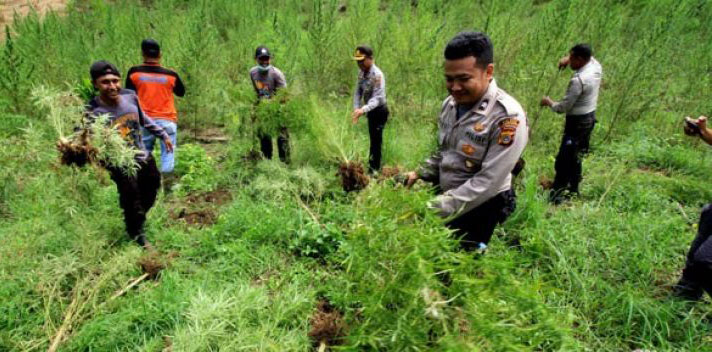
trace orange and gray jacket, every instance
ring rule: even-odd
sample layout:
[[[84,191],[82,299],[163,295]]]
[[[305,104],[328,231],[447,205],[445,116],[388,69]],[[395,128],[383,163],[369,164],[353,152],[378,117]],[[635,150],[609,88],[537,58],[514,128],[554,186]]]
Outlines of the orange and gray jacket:
[[[144,64],[139,66],[135,66],[130,69],[127,74],[125,88],[136,91],[145,114],[151,118],[169,120],[173,122],[177,122],[177,112],[174,101],[174,94],[182,98],[185,93],[185,88],[178,74],[157,64]]]
[[[497,87],[494,78],[481,100],[458,118],[457,105],[451,96],[444,101],[439,120],[439,150],[427,160],[418,173],[421,178],[439,185],[443,193],[430,205],[439,210],[440,216],[462,215],[484,203],[499,193],[511,189],[511,173],[523,152],[528,140],[528,127],[525,113],[519,102]]]

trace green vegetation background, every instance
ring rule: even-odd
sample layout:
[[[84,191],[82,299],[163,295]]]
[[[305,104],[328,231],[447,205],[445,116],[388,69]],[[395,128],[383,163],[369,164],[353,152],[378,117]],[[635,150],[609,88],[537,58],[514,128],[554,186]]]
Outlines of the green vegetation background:
[[[405,1],[369,0],[348,1],[166,0],[122,1],[76,0],[64,18],[49,14],[42,22],[32,15],[16,22],[0,56],[0,351],[46,350],[70,308],[76,312],[60,351],[159,351],[170,342],[176,351],[235,350],[312,350],[309,319],[319,298],[328,298],[344,315],[347,327],[343,350],[629,351],[634,349],[712,351],[710,300],[694,306],[669,298],[666,287],[676,281],[702,204],[712,199],[708,184],[709,152],[700,142],[681,136],[681,117],[712,113],[712,3],[704,0]],[[423,185],[409,192],[388,182],[376,183],[357,195],[343,195],[335,175],[338,159],[367,159],[367,123],[350,126],[351,95],[357,70],[349,55],[357,44],[370,43],[387,78],[391,117],[385,132],[384,163],[411,170],[434,148],[437,113],[445,95],[441,53],[448,39],[462,29],[486,30],[494,40],[497,83],[520,101],[528,113],[532,134],[525,156],[528,166],[518,181],[518,209],[493,240],[489,254],[477,259],[461,251],[424,204],[433,194]],[[102,171],[59,167],[53,145],[57,135],[28,97],[35,84],[64,89],[83,85],[91,61],[107,58],[124,70],[140,62],[139,41],[146,37],[157,38],[163,46],[165,65],[181,73],[189,93],[179,101],[180,121],[178,172],[183,176],[174,195],[162,195],[149,217],[149,237],[162,251],[178,253],[157,282],[147,282],[114,301],[108,299],[142,271],[136,264],[143,251],[126,240],[114,185]],[[573,43],[590,41],[605,72],[591,154],[586,160],[582,197],[562,207],[549,206],[539,178],[550,177],[564,119],[537,106],[542,94],[562,95],[571,71],[558,73],[555,64]],[[268,45],[292,87],[284,115],[297,120],[293,134],[293,165],[244,159],[254,142],[250,119],[254,94],[247,74],[256,45]],[[186,225],[172,215],[189,206],[187,196],[215,190],[229,193],[232,200],[210,211],[219,213],[215,224],[201,228]],[[199,145],[194,138],[210,128],[231,137],[228,144]],[[438,278],[447,270],[452,283],[446,287]]]

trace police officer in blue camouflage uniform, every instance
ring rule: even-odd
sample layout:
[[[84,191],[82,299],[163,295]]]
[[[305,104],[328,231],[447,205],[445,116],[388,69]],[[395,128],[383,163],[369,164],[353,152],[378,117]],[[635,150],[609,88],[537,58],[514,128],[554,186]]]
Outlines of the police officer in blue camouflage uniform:
[[[504,222],[515,209],[515,195],[512,186],[512,173],[525,148],[528,138],[528,126],[525,112],[519,103],[499,87],[494,78],[493,48],[490,38],[482,32],[461,32],[449,42],[444,52],[445,60],[444,70],[449,94],[442,105],[439,121],[438,151],[426,161],[419,171],[408,173],[407,185],[412,185],[418,178],[436,184],[443,193],[431,202],[431,207],[437,210],[441,216],[448,219],[447,226],[455,230],[456,235],[460,236],[462,246],[467,250],[485,249],[497,224]]]
[[[386,94],[385,77],[381,70],[374,64],[373,51],[370,47],[364,45],[356,48],[353,59],[356,61],[360,70],[354,95],[352,121],[355,125],[362,115],[367,114],[370,140],[369,165],[369,172],[374,173],[380,170],[381,166],[383,133],[384,128],[389,116],[389,111],[386,102]]]

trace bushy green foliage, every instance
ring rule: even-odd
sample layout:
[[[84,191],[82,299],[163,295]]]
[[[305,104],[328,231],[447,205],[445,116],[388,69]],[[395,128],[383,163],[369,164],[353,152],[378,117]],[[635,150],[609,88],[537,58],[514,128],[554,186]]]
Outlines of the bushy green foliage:
[[[277,96],[272,99],[262,99],[255,105],[254,118],[256,129],[259,133],[275,136],[279,134],[283,128],[287,128],[291,133],[296,134],[305,133],[313,114],[312,102],[308,96],[296,96],[294,92],[288,88],[279,91]]]
[[[678,278],[702,203],[709,200],[707,169],[710,151],[680,134],[680,117],[710,113],[711,3],[693,0],[617,1],[469,1],[417,0],[282,1],[168,0],[106,2],[74,1],[65,15],[30,16],[13,24],[12,61],[0,60],[0,79],[18,79],[17,91],[0,88],[0,169],[0,205],[0,259],[0,295],[0,351],[47,350],[78,292],[82,308],[59,350],[196,350],[311,350],[310,321],[318,299],[328,299],[347,322],[341,350],[529,351],[710,350],[709,299],[694,306],[672,299],[667,288]],[[528,166],[517,183],[517,211],[497,232],[486,255],[476,257],[458,250],[457,243],[438,218],[424,207],[434,193],[424,184],[412,190],[375,180],[358,195],[346,195],[338,189],[334,159],[365,159],[369,149],[366,122],[350,125],[351,97],[358,70],[350,57],[357,43],[374,46],[377,64],[386,73],[391,116],[384,134],[384,161],[411,170],[435,148],[436,117],[445,94],[442,75],[442,49],[449,38],[462,29],[485,29],[494,40],[497,84],[523,103],[533,128],[525,156]],[[141,272],[135,262],[141,251],[126,239],[115,187],[101,169],[56,168],[55,132],[44,111],[33,109],[27,93],[36,84],[56,88],[82,81],[82,96],[88,95],[87,68],[96,58],[114,61],[123,71],[140,62],[139,42],[150,36],[162,42],[164,64],[178,71],[187,85],[187,97],[177,100],[180,121],[176,171],[181,177],[179,191],[161,195],[146,224],[149,239],[163,252],[176,254],[157,282],[144,282],[110,303],[103,303]],[[590,42],[605,72],[591,154],[585,159],[582,196],[558,208],[547,204],[538,178],[552,176],[562,117],[537,107],[542,94],[563,95],[570,72],[556,72],[555,63],[575,42]],[[274,64],[285,72],[293,93],[283,105],[277,99],[258,108],[248,74],[255,46],[266,44],[274,54]],[[276,136],[279,125],[292,123],[292,165],[245,157],[254,144],[254,111]],[[228,191],[232,198],[224,204],[208,204],[215,212],[215,223],[193,228],[176,219],[191,195],[210,190]],[[204,127],[222,128],[231,142],[200,146],[195,140]],[[71,133],[71,123],[62,119],[64,134]]]
[[[205,150],[198,145],[190,144],[184,144],[179,147],[180,158],[175,167],[175,172],[180,176],[180,180],[178,184],[174,186],[175,190],[178,194],[184,195],[193,192],[205,192],[214,190],[217,186],[218,182],[218,177],[216,167],[216,162],[212,157],[208,156]]]
[[[344,238],[342,231],[337,225],[331,224],[321,224],[315,221],[307,221],[302,228],[298,229],[291,239],[288,247],[297,254],[302,256],[311,257],[325,257],[335,252],[341,244]]]

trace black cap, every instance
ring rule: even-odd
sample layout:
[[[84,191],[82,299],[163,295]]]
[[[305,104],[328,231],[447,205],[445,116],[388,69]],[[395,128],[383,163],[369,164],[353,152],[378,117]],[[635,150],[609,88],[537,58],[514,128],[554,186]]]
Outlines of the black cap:
[[[267,47],[263,46],[258,46],[255,53],[255,58],[268,57],[272,58],[270,57],[272,56],[270,52]]]
[[[160,47],[158,42],[153,39],[147,38],[149,39],[144,39],[141,44],[141,48],[144,55],[148,57],[155,58],[159,56],[160,54]]]
[[[120,77],[121,75],[119,71],[116,66],[104,60],[100,60],[93,63],[90,68],[90,75],[93,82],[100,77],[108,74],[112,74],[116,75]]]
[[[367,58],[372,58],[373,56],[373,49],[370,47],[365,45],[361,45],[356,48],[356,49],[354,53],[353,59],[357,61],[361,61]]]

